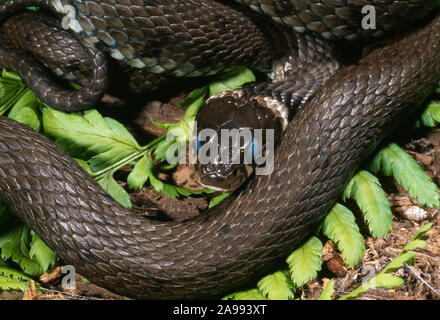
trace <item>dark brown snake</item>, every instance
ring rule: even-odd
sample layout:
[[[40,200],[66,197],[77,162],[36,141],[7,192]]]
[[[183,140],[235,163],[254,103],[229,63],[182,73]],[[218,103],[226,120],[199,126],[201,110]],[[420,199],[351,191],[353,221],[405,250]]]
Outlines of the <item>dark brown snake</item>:
[[[335,202],[349,179],[361,163],[380,141],[413,112],[435,87],[440,75],[440,17],[430,19],[409,33],[402,33],[374,47],[362,58],[331,76],[299,110],[285,132],[275,158],[275,169],[273,175],[256,177],[246,189],[213,210],[190,221],[168,223],[146,220],[120,207],[68,156],[46,138],[26,127],[4,117],[0,117],[0,199],[16,215],[34,229],[65,263],[74,265],[77,271],[95,283],[118,293],[137,298],[198,298],[217,297],[246,284],[271,270],[310,234]],[[81,15],[78,19],[86,33],[79,34],[80,39],[97,37],[97,50],[81,41],[70,43],[94,58],[87,60],[94,72],[79,92],[72,93],[52,84],[43,67],[20,49],[34,43],[49,42],[30,50],[33,55],[57,43],[62,48],[62,36],[56,40],[32,35],[21,41],[3,31],[3,45],[0,49],[0,64],[21,74],[42,99],[53,106],[77,110],[85,99],[85,108],[94,102],[105,86],[104,75],[106,71],[102,50],[122,59],[121,64],[145,64],[144,68],[167,75],[200,75],[242,64],[269,69],[275,46],[281,53],[277,29],[259,16],[249,15],[239,7],[231,8],[212,1],[81,0],[70,2]],[[255,10],[270,15],[275,21],[292,25],[296,31],[311,31],[313,36],[304,36],[308,45],[318,33],[327,38],[361,39],[367,36],[379,36],[386,30],[398,31],[411,18],[419,21],[431,8],[431,1],[374,1],[377,11],[377,30],[361,30],[361,8],[370,1],[338,0],[240,0]],[[13,0],[0,7],[0,17],[8,17],[27,4],[50,8],[49,2]],[[296,99],[294,93],[272,87],[268,90],[288,103]],[[63,72],[82,72],[78,66],[79,58],[67,62]],[[146,75],[137,69],[131,78],[132,84]],[[267,86],[248,89],[265,95]],[[21,19],[22,28],[26,29],[26,16]],[[284,86],[291,86],[296,82],[285,82]],[[45,65],[54,70],[48,60]],[[306,56],[298,49],[300,58]]]

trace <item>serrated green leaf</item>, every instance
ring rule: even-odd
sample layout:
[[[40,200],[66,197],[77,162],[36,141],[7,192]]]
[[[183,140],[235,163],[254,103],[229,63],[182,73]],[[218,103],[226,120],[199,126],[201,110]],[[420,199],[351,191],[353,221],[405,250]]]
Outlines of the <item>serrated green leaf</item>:
[[[19,263],[19,259],[24,255],[22,248],[22,240],[26,238],[22,235],[30,230],[21,224],[19,224],[12,227],[6,232],[0,235],[0,239],[1,257],[5,260],[12,258],[14,262]],[[13,258],[15,254],[19,257]]]
[[[374,287],[386,288],[387,289],[400,287],[400,286],[404,285],[404,280],[394,275],[386,273],[380,273],[382,274],[378,274],[375,278],[375,283]]]
[[[403,253],[409,251],[421,248],[425,248],[427,246],[427,242],[426,240],[428,237],[427,232],[432,228],[433,224],[434,223],[428,223],[421,227],[414,237],[413,240],[408,243],[402,250]]]
[[[56,144],[71,155],[73,157],[88,161],[90,167],[93,172],[104,170],[110,166],[126,158],[143,150],[130,133],[126,130],[124,126],[112,119],[108,118],[104,118],[95,110],[89,110],[84,113],[84,117],[78,114],[69,114],[46,107],[43,111],[43,126],[45,134],[53,138]]]
[[[167,130],[171,127],[175,126],[175,124],[171,123],[163,123],[155,121],[152,121],[153,124],[158,127],[162,129]]]
[[[42,105],[39,100],[31,90],[27,90],[18,100],[13,107],[9,113],[8,117],[26,125],[27,125],[36,131],[40,131],[41,125],[40,113],[39,109]]]
[[[32,279],[17,271],[13,269],[1,266],[0,267],[0,290],[18,290],[25,291],[29,289],[30,283]]]
[[[148,155],[146,155],[140,159],[136,164],[133,169],[130,173],[127,179],[128,187],[129,185],[130,190],[139,191],[145,184],[148,180],[150,173],[150,171],[148,167]]]
[[[408,251],[417,249],[422,248],[426,248],[427,244],[428,243],[424,240],[413,240],[403,249],[406,251]]]
[[[294,297],[293,289],[294,287],[291,281],[286,273],[282,271],[278,271],[268,275],[261,279],[258,283],[258,290],[270,300],[288,300]]]
[[[333,296],[335,292],[334,289],[335,282],[334,280],[330,280],[325,287],[320,295],[317,300],[332,300],[332,296]]]
[[[97,181],[100,185],[109,195],[121,205],[125,208],[130,209],[132,208],[132,205],[130,197],[126,191],[117,183],[113,177],[113,172],[108,172],[99,178]]]
[[[38,262],[31,259],[29,254],[30,238],[30,229],[26,226],[20,223],[18,226],[12,227],[6,232],[0,235],[0,239],[1,257],[5,260],[10,259],[14,262],[17,263],[24,272],[32,276],[40,276],[43,272],[42,268]]]
[[[364,244],[362,235],[360,233],[353,214],[350,210],[340,204],[336,204],[324,220],[323,225],[323,233],[337,244],[344,260],[349,267],[353,267],[361,260],[366,249]]]
[[[14,73],[8,72],[4,68],[2,71],[2,75],[0,79],[0,115],[2,115],[13,106],[22,96],[26,91],[29,91],[19,77]]]
[[[27,257],[23,257],[19,264],[20,268],[27,274],[34,277],[38,277],[44,273],[42,268],[39,264],[39,263]]]
[[[296,287],[300,287],[316,277],[319,270],[320,272],[323,263],[322,258],[322,251],[323,247],[322,243],[318,238],[313,236],[303,245],[290,254],[286,261],[289,266],[291,277],[293,283]]]
[[[166,156],[168,148],[176,141],[172,140],[174,141],[166,141],[164,138],[163,141],[159,142],[153,149],[154,159],[160,163],[162,163],[166,161]]]
[[[268,300],[256,289],[252,289],[250,290],[238,292],[226,296],[221,300]]]
[[[395,143],[391,143],[377,154],[372,161],[369,168],[370,171],[376,174],[380,171],[387,176],[393,176],[396,180],[404,189],[408,191],[410,196],[416,198],[421,205],[426,205],[430,207],[437,207],[440,205],[438,189],[436,185],[426,173],[422,169],[414,159],[404,151]]]
[[[440,122],[440,103],[436,102],[431,102],[424,111],[421,116],[421,120],[424,125],[428,127],[433,127],[437,126]]]
[[[372,236],[376,238],[381,238],[386,236],[392,227],[392,213],[390,204],[377,178],[370,173],[364,170],[362,170],[355,175],[349,183],[346,188],[343,195],[343,199],[352,198],[354,199],[364,214],[364,217],[367,223]]]
[[[218,93],[237,89],[241,87],[246,83],[255,82],[256,78],[251,70],[246,68],[240,68],[219,76],[216,81],[210,84],[209,87],[210,94],[211,96]]]
[[[31,259],[34,259],[41,267],[43,273],[47,271],[51,267],[55,265],[56,261],[55,255],[51,249],[32,231],[32,241],[29,253]]]
[[[400,254],[397,257],[383,269],[383,272],[386,273],[394,272],[402,268],[405,263],[412,264],[413,264],[416,253],[412,252],[405,252]]]
[[[429,237],[428,236],[426,233],[432,228],[433,224],[434,223],[428,223],[424,225],[418,230],[418,231],[414,237],[414,240],[420,239],[425,240]]]

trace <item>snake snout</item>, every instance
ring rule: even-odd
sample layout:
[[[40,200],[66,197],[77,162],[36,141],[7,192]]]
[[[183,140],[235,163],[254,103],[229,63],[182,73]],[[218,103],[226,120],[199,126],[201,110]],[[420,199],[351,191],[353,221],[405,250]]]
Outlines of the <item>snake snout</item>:
[[[253,173],[254,169],[252,165],[236,165],[222,164],[196,165],[195,174],[197,181],[204,187],[217,191],[226,192],[233,191],[240,187],[249,177]]]

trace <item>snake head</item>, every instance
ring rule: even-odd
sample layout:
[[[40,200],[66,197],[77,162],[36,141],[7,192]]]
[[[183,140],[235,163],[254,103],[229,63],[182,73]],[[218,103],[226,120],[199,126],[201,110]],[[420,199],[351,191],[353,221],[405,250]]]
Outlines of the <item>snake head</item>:
[[[233,191],[241,186],[253,173],[256,165],[262,164],[257,162],[258,156],[264,156],[268,143],[278,143],[282,129],[281,119],[275,115],[271,109],[261,105],[256,99],[251,99],[231,93],[230,95],[224,94],[209,99],[201,109],[196,118],[197,126],[197,138],[198,162],[195,167],[195,174],[201,186],[218,191]],[[267,139],[267,130],[274,130],[273,139]]]

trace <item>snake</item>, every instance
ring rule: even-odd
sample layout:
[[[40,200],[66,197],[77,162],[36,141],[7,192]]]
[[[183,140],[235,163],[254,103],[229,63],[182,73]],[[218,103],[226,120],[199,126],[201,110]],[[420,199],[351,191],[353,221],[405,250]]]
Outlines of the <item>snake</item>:
[[[3,27],[19,21],[13,28],[3,28],[1,34],[0,65],[19,74],[41,100],[54,107],[69,111],[77,111],[92,106],[108,87],[113,62],[118,65],[128,88],[140,92],[146,82],[162,83],[166,77],[209,75],[243,65],[267,72],[284,60],[284,67],[278,67],[273,74],[273,82],[252,85],[230,94],[234,101],[247,98],[266,103],[281,102],[294,110],[275,153],[273,174],[256,176],[245,186],[208,212],[186,221],[166,222],[147,219],[121,207],[66,154],[51,141],[35,131],[6,117],[0,117],[0,200],[10,211],[34,230],[64,263],[73,265],[78,272],[94,283],[120,294],[139,299],[193,299],[219,297],[235,289],[244,287],[271,271],[309,236],[315,232],[323,218],[335,203],[351,177],[381,141],[414,113],[436,86],[440,76],[440,20],[430,0],[399,1],[333,0],[241,0],[233,1],[125,0],[6,0],[0,4],[0,17]],[[355,61],[335,63],[333,52],[326,49],[351,41],[366,41],[379,38]],[[376,28],[363,28],[364,6],[375,10]],[[72,90],[56,80],[82,79],[81,74],[87,75],[80,90]],[[39,19],[22,10],[30,5],[40,7]],[[67,8],[74,9],[75,16],[66,18]],[[64,22],[71,30],[55,27]]]

